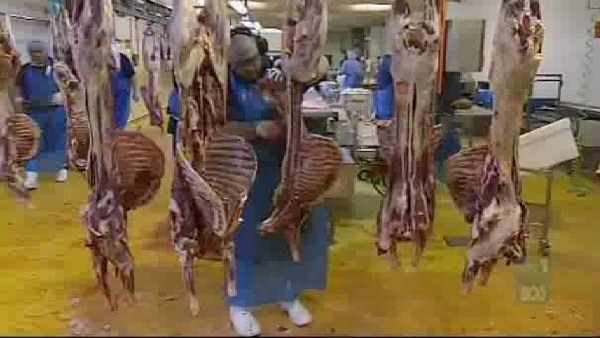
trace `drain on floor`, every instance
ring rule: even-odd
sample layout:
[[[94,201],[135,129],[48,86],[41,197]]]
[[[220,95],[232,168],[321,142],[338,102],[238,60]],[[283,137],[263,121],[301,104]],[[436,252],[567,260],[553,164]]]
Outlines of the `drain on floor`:
[[[443,236],[443,239],[447,246],[454,247],[467,247],[469,244],[471,239],[469,237],[463,236]]]

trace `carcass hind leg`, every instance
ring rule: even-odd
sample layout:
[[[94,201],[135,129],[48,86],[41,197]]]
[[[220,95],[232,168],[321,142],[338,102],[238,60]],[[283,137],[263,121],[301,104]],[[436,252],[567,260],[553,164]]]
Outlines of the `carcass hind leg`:
[[[183,277],[184,283],[188,297],[189,301],[189,307],[191,315],[195,317],[199,314],[199,303],[196,294],[194,273],[193,264],[194,259],[193,254],[189,251],[185,251],[180,254],[180,259],[182,266]]]
[[[135,302],[135,283],[134,268],[132,263],[129,262],[115,269],[118,271],[123,287],[127,290],[128,294],[128,301],[131,305],[131,303]]]
[[[115,299],[113,299],[110,288],[108,284],[108,259],[101,255],[93,252],[93,266],[96,277],[99,285],[106,299],[111,311],[116,311],[118,307]]]
[[[462,276],[462,294],[465,295],[469,294],[472,290],[475,279],[481,267],[480,263],[476,261],[472,262],[466,260]]]
[[[425,232],[423,231],[418,231],[418,233],[414,236],[418,237],[414,240],[415,247],[414,254],[411,263],[411,265],[408,270],[411,271],[416,271],[417,268],[423,255],[426,244],[427,236]]]
[[[497,261],[498,260],[494,259],[489,261],[482,264],[481,270],[481,274],[479,280],[479,285],[482,286],[486,286],[489,280],[489,278],[493,269],[497,262]]]
[[[297,226],[295,227],[285,229],[285,234],[287,238],[288,244],[291,252],[292,258],[294,262],[300,262],[300,250],[301,232],[302,226]]]
[[[390,262],[390,264],[393,270],[397,270],[400,268],[401,264],[397,246],[397,244],[394,239],[393,241],[388,252],[388,258]]]

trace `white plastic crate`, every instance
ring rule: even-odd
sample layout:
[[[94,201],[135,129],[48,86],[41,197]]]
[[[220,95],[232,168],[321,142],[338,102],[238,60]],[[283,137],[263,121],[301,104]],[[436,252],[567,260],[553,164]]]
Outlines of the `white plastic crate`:
[[[570,119],[565,118],[545,126],[544,126],[522,135],[519,138],[519,163],[521,168],[532,170],[539,170],[551,167],[566,161],[572,160],[579,157],[579,153],[576,142],[571,130],[571,124]]]

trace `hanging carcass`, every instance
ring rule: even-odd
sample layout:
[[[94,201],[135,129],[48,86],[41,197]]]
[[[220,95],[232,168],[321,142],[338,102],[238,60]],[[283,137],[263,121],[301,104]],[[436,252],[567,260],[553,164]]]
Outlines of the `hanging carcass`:
[[[197,15],[194,8],[195,0],[176,0],[170,24],[171,51],[173,56],[173,63],[182,101],[182,118],[177,135],[177,147],[175,159],[175,169],[170,210],[170,220],[172,240],[182,263],[184,283],[189,297],[189,304],[192,315],[198,315],[199,305],[196,296],[193,263],[194,258],[218,258],[224,260],[227,292],[231,297],[236,294],[233,233],[240,224],[240,216],[250,189],[253,183],[257,167],[255,154],[250,144],[240,137],[224,134],[222,129],[226,121],[226,110],[228,78],[227,53],[229,42],[229,23],[226,0],[207,0],[201,13]]]
[[[146,107],[150,114],[150,121],[152,126],[156,126],[163,129],[163,118],[158,93],[160,81],[161,63],[162,63],[161,52],[161,38],[154,28],[150,25],[143,31],[142,49],[142,57],[145,70],[146,68],[148,79],[148,86],[142,86],[140,89],[141,95]]]
[[[30,205],[30,196],[19,173],[19,165],[37,154],[39,145],[40,131],[36,123],[21,111],[15,112],[16,105],[15,98],[16,91],[15,82],[20,65],[19,58],[8,31],[0,24],[0,180],[6,180],[12,190],[16,192],[17,196]]]
[[[502,0],[496,32],[494,37],[490,77],[491,87],[495,91],[497,100],[497,110],[492,122],[488,145],[462,151],[449,159],[447,165],[450,192],[455,203],[463,214],[467,222],[471,223],[472,240],[469,246],[462,276],[463,292],[469,293],[477,276],[480,275],[480,284],[485,285],[496,262],[504,256],[508,265],[526,260],[527,210],[521,199],[521,185],[519,175],[517,145],[522,121],[523,105],[526,99],[540,60],[543,31],[539,0]]]
[[[113,310],[118,306],[107,283],[109,261],[114,267],[132,301],[134,294],[134,263],[128,242],[126,211],[148,202],[156,189],[150,182],[160,181],[164,167],[164,158],[157,146],[149,147],[147,142],[154,143],[140,134],[132,135],[116,132],[111,87],[111,73],[117,69],[117,63],[111,50],[114,15],[111,0],[74,0],[69,3],[73,34],[72,47],[75,66],[85,93],[85,99],[91,137],[91,148],[88,166],[88,178],[92,188],[88,205],[84,208],[83,213],[88,232],[88,246],[92,253],[94,270],[103,292]],[[137,165],[128,167],[123,161],[124,154],[128,161],[135,161]],[[123,176],[135,178],[124,181]]]
[[[379,254],[388,254],[395,268],[399,265],[397,241],[407,241],[415,243],[415,251],[411,265],[416,268],[423,253],[427,239],[432,230],[435,208],[434,152],[439,142],[441,129],[433,124],[433,100],[435,93],[438,61],[440,29],[438,12],[434,0],[394,0],[389,31],[389,42],[393,55],[393,74],[396,102],[394,119],[392,125],[380,131],[380,140],[387,155],[388,166],[386,195],[378,218],[378,238],[377,245]]]
[[[80,171],[86,171],[90,144],[90,139],[87,113],[85,109],[85,94],[73,72],[75,68],[71,46],[72,36],[71,26],[67,11],[62,9],[53,14],[52,21],[53,45],[56,62],[55,63],[56,76],[65,100],[68,118],[69,158],[72,167]]]
[[[336,180],[341,164],[341,154],[335,141],[323,136],[309,133],[303,122],[301,108],[304,92],[324,74],[321,66],[327,31],[327,0],[312,0],[300,1],[288,0],[284,28],[284,65],[288,82],[285,114],[287,129],[287,141],[286,152],[282,168],[282,180],[277,190],[274,200],[274,210],[268,219],[263,222],[260,228],[261,233],[268,234],[279,230],[283,230],[294,261],[300,261],[300,231],[312,206],[322,202],[323,196]]]

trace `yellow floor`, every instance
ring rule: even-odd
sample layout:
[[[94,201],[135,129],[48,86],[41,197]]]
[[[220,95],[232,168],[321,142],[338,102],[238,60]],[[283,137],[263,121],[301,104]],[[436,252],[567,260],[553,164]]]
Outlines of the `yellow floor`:
[[[551,261],[551,302],[539,306],[516,301],[515,268],[501,266],[495,271],[487,288],[478,288],[469,296],[462,296],[459,291],[464,249],[447,247],[441,239],[442,235],[459,235],[469,233],[444,189],[439,189],[436,228],[421,266],[418,272],[391,271],[386,261],[376,256],[372,233],[378,199],[367,185],[359,185],[353,205],[345,210],[336,208],[336,235],[338,243],[332,247],[329,286],[327,291],[308,293],[304,301],[316,316],[313,325],[304,329],[293,328],[276,308],[268,307],[257,312],[265,334],[291,335],[318,334],[444,334],[496,335],[501,334],[600,334],[600,219],[600,195],[597,191],[581,199],[567,193],[569,180],[560,176],[555,185],[556,225],[551,234],[553,245]],[[123,307],[111,314],[104,306],[102,297],[96,289],[88,251],[83,245],[85,230],[79,216],[79,210],[86,200],[87,189],[82,178],[73,173],[66,184],[55,184],[51,177],[44,178],[34,196],[35,209],[29,210],[16,202],[4,186],[0,186],[0,210],[2,217],[0,230],[0,334],[84,334],[232,335],[227,318],[227,310],[221,295],[222,272],[217,264],[201,262],[196,268],[203,312],[197,319],[188,317],[178,261],[169,243],[166,223],[170,176],[169,172],[159,195],[152,204],[132,213],[131,220],[133,250],[137,263],[136,275],[139,300],[135,305]],[[541,177],[528,177],[525,182],[525,194],[528,200],[543,200],[544,182]],[[167,150],[169,145],[167,137],[148,131]]]

